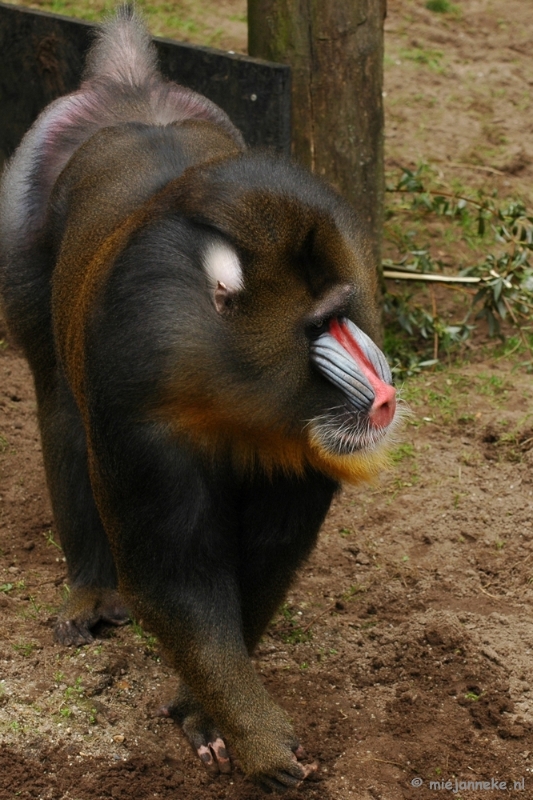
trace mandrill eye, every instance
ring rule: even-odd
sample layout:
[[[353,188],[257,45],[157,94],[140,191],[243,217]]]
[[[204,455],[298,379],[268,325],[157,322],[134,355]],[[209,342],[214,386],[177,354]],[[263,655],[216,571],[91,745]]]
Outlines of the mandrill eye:
[[[315,340],[321,335],[325,333],[329,330],[331,320],[328,316],[328,318],[314,321],[308,325],[306,333],[311,340]]]

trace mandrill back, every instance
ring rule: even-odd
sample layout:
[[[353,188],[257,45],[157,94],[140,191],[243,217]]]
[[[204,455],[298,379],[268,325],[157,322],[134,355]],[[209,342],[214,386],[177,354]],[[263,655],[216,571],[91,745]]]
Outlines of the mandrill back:
[[[163,79],[157,68],[156,52],[143,22],[124,5],[101,31],[89,55],[80,89],[53,102],[43,111],[25,137],[4,172],[0,197],[0,232],[2,239],[0,282],[5,308],[14,333],[28,354],[36,335],[42,330],[43,319],[34,319],[33,329],[26,331],[27,320],[50,305],[49,288],[59,237],[50,237],[50,227],[64,229],[69,177],[61,174],[73,156],[84,152],[86,179],[93,173],[91,218],[86,220],[89,233],[102,204],[101,220],[112,206],[108,228],[190,165],[217,156],[220,146],[224,155],[244,148],[242,136],[222,110],[203,96]],[[96,139],[88,146],[89,140],[96,135],[105,136],[104,130],[118,139]],[[205,137],[195,135],[195,126],[204,123]],[[99,194],[94,184],[103,179],[108,181]],[[43,245],[52,251],[44,264]],[[117,170],[121,173],[120,189],[116,180]],[[128,153],[128,131],[132,153]],[[69,173],[74,181],[79,172]],[[52,192],[55,196],[52,209],[50,205]]]
[[[0,197],[0,289],[9,326],[26,354],[34,375],[46,473],[56,524],[67,561],[71,591],[54,630],[59,642],[78,645],[92,640],[92,630],[99,620],[121,625],[134,612],[159,638],[181,678],[176,698],[160,711],[177,719],[211,776],[232,769],[225,741],[233,747],[246,774],[268,790],[293,787],[316,770],[316,764],[303,764],[303,751],[284,712],[270,699],[248,659],[313,545],[339,480],[361,481],[379,472],[397,416],[390,370],[374,340],[380,327],[375,274],[364,234],[351,209],[332,189],[290,162],[248,149],[227,116],[207,99],[163,79],[157,71],[154,48],[141,21],[125,7],[103,29],[90,54],[81,89],[50,104],[29,131],[4,173]]]

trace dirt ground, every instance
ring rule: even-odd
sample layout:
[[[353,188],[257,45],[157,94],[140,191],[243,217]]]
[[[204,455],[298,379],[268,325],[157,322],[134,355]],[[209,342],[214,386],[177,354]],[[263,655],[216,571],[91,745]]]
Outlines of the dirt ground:
[[[284,795],[290,800],[428,800],[450,793],[463,800],[533,798],[533,419],[532,380],[524,354],[497,357],[478,341],[468,360],[410,379],[401,391],[412,412],[395,451],[394,466],[377,486],[344,489],[331,508],[317,548],[257,651],[256,666],[272,694],[291,716],[308,752],[321,763],[318,779]],[[236,771],[215,781],[208,779],[176,726],[153,713],[173,695],[177,680],[159,655],[156,641],[134,625],[101,631],[95,644],[75,650],[53,644],[51,627],[63,596],[66,573],[46,494],[30,372],[0,323],[0,509],[0,799],[74,800],[172,798],[178,800],[254,800],[262,795]],[[418,0],[395,0],[388,5],[386,66],[387,168],[429,161],[441,170],[444,179],[531,200],[532,165],[533,7],[527,0],[459,0],[457,14],[433,14]],[[244,13],[244,2],[227,3],[233,14]]]

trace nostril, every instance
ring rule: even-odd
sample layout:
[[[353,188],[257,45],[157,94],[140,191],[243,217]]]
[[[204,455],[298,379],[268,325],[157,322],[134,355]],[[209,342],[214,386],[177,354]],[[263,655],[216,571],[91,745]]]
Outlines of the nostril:
[[[387,427],[392,421],[394,417],[396,409],[396,393],[394,388],[388,385],[383,383],[376,396],[369,413],[369,421],[374,427],[381,428]]]

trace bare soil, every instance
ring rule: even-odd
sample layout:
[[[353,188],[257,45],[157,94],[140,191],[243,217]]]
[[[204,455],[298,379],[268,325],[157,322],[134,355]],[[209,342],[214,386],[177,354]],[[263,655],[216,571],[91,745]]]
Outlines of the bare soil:
[[[345,488],[333,505],[315,551],[257,652],[256,665],[271,693],[290,714],[308,752],[321,763],[317,779],[285,795],[290,800],[425,800],[451,792],[458,799],[533,797],[533,421],[532,378],[519,356],[494,358],[478,344],[468,360],[409,380],[402,392],[412,411],[395,452],[395,466],[377,486]],[[76,800],[170,798],[182,800],[254,800],[262,795],[238,772],[210,780],[173,722],[154,716],[159,706],[173,696],[177,680],[161,658],[155,640],[135,626],[101,630],[95,644],[74,650],[52,642],[52,625],[65,590],[66,572],[46,493],[31,378],[27,366],[0,326],[0,497],[0,799]],[[387,166],[412,166],[420,159],[439,164],[447,179],[530,198],[533,62],[533,7],[525,0],[461,0],[458,14],[433,14],[418,0],[389,2],[386,70]],[[233,2],[233,13],[244,13],[244,2]]]

